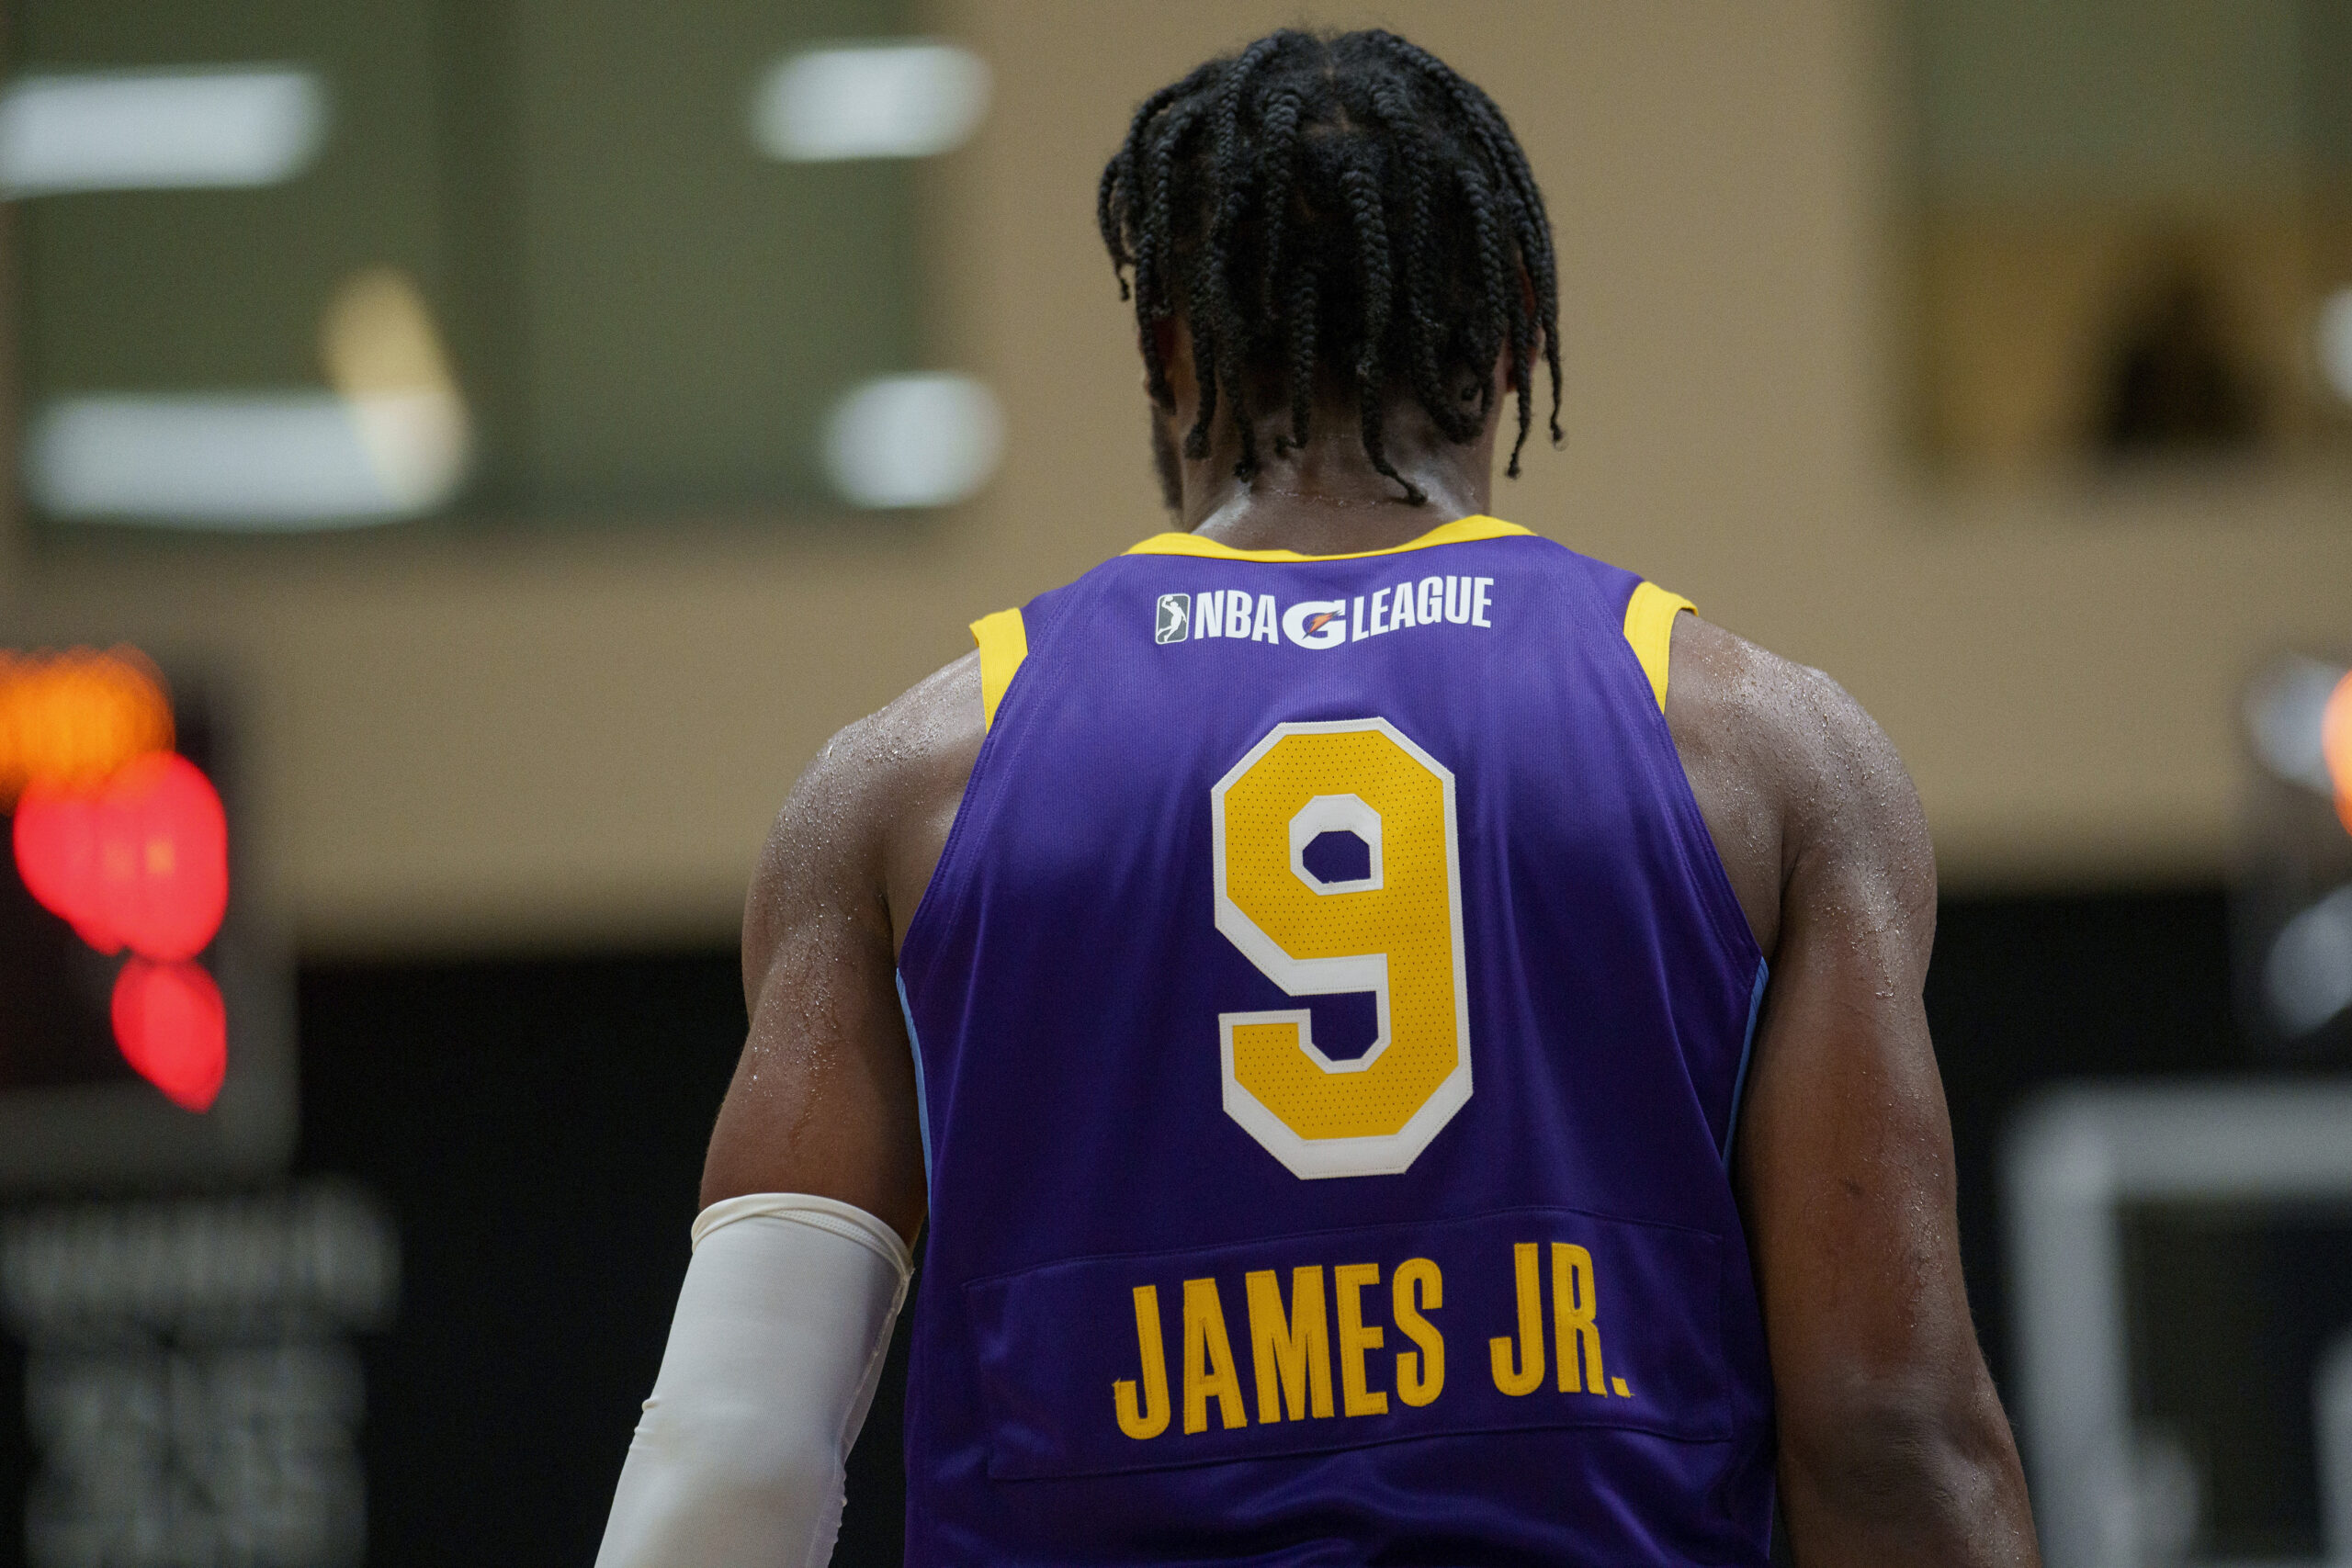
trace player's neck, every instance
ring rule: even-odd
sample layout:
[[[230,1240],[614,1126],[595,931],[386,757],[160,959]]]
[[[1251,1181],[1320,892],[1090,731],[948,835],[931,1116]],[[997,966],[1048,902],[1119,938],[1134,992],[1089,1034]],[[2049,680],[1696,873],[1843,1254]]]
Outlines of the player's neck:
[[[1289,422],[1268,422],[1259,429],[1260,471],[1249,481],[1234,478],[1239,438],[1223,423],[1205,457],[1182,460],[1180,526],[1239,549],[1286,549],[1312,555],[1341,554],[1401,545],[1451,521],[1487,512],[1491,496],[1492,435],[1464,446],[1446,440],[1417,405],[1392,407],[1384,427],[1385,451],[1397,474],[1426,494],[1419,505],[1407,500],[1401,485],[1376,470],[1365,452],[1352,411],[1317,409],[1306,446],[1275,456],[1272,439]]]

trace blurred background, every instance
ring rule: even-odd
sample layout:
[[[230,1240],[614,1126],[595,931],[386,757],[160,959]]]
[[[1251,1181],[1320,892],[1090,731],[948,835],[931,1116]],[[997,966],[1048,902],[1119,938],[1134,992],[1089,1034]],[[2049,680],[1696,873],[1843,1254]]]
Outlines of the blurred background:
[[[1136,100],[1202,59],[1285,22],[1395,27],[1488,88],[1526,144],[1559,231],[1569,444],[1498,493],[1498,512],[1690,594],[1713,620],[1838,676],[1893,734],[1927,802],[1944,894],[1928,1000],[1958,1142],[1963,1241],[1981,1333],[2024,1443],[2053,1565],[2352,1558],[2352,0],[1706,0],[1151,6],[1037,0],[12,0],[0,21],[0,793],[17,861],[0,895],[0,1564],[586,1563],[668,1324],[707,1132],[744,1029],[733,940],[750,863],[788,784],[830,734],[969,647],[966,627],[1160,528],[1130,326],[1093,232],[1093,183]],[[887,1387],[856,1456],[840,1562],[898,1561],[897,1395]]]

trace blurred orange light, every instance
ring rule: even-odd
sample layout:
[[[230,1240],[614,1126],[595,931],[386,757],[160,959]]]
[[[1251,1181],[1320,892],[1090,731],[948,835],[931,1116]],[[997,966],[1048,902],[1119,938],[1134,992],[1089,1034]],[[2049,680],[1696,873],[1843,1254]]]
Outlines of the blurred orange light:
[[[198,768],[175,753],[150,753],[135,758],[94,789],[68,790],[38,781],[20,796],[12,832],[17,864],[26,887],[41,905],[70,922],[88,946],[108,955],[127,947],[143,957],[170,963],[193,958],[209,944],[224,919],[229,892],[226,814],[217,792]]]
[[[122,646],[104,652],[83,649],[26,655],[0,651],[0,810],[11,810],[28,785],[36,782],[68,789],[93,786],[136,756],[172,750],[175,739],[171,706],[159,671],[136,649]]]
[[[2322,745],[2324,758],[2331,779],[2339,817],[2348,831],[2352,831],[2352,673],[2347,673],[2335,686],[2324,709],[2322,722]]]

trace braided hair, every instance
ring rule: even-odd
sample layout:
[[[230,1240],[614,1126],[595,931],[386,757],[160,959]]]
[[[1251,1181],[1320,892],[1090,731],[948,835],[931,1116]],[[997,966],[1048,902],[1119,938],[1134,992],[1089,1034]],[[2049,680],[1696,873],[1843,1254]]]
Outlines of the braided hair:
[[[1525,155],[1494,101],[1428,51],[1382,29],[1328,36],[1286,28],[1201,66],[1141,104],[1098,186],[1098,222],[1122,290],[1136,305],[1150,395],[1165,405],[1174,400],[1152,327],[1182,315],[1200,377],[1199,415],[1183,440],[1187,456],[1204,457],[1221,410],[1238,435],[1238,479],[1259,471],[1258,405],[1283,389],[1268,412],[1288,412],[1288,430],[1273,438],[1277,457],[1305,445],[1319,380],[1351,389],[1365,454],[1417,505],[1427,497],[1396,471],[1385,451],[1384,412],[1395,392],[1407,390],[1449,440],[1475,441],[1492,409],[1492,366],[1507,347],[1518,425],[1506,472],[1516,479],[1532,421],[1532,366],[1540,344],[1551,384],[1550,438],[1561,443],[1556,265],[1548,218]],[[1448,394],[1464,371],[1472,389]]]

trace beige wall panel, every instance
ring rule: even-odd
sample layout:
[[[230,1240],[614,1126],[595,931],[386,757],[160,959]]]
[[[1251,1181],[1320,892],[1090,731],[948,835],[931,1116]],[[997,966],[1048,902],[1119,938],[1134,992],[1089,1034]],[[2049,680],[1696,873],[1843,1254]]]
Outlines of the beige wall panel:
[[[827,735],[964,649],[963,622],[1060,581],[1158,525],[1128,324],[1091,231],[1094,179],[1136,99],[1203,55],[1285,20],[1385,21],[1437,50],[1497,95],[1526,141],[1562,238],[1569,443],[1498,496],[1498,511],[1690,592],[1714,619],[1838,675],[1888,726],[1918,778],[1953,886],[2212,874],[2223,863],[2235,763],[2229,710],[2236,680],[2270,648],[2338,642],[2352,559],[2345,491],[2315,480],[2025,491],[1939,500],[1898,458],[1884,184],[1890,177],[1878,13],[1860,0],[1599,0],[1340,6],[959,0],[939,20],[992,61],[996,107],[978,141],[932,171],[944,361],[979,370],[1006,400],[1012,440],[1004,472],[978,503],[915,528],[856,518],[816,532],[695,525],[474,542],[385,539],[112,563],[17,558],[6,602],[38,625],[138,632],[225,657],[252,677],[255,777],[273,883],[314,950],[726,933],[774,807]]]

